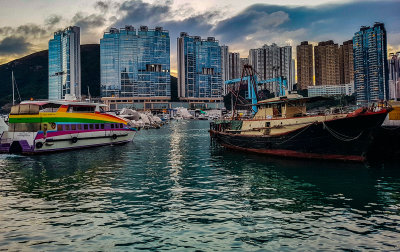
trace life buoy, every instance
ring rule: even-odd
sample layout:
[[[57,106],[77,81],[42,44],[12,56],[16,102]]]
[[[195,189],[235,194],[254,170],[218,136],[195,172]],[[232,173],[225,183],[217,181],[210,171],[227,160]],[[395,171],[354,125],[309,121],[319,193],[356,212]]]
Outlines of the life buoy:
[[[117,139],[117,135],[115,134],[113,134],[112,137],[113,140]]]
[[[43,147],[43,143],[41,142],[36,142],[35,146],[36,146],[37,149],[39,149]]]
[[[73,142],[71,143],[77,143],[78,139],[77,137],[73,137],[71,141]]]

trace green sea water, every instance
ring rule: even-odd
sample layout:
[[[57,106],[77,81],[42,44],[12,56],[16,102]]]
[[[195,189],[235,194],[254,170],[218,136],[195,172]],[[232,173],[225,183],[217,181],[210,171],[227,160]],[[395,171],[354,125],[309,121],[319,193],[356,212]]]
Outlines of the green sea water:
[[[369,250],[400,251],[400,165],[394,161],[370,164],[356,164],[271,158],[228,150],[211,141],[207,131],[209,125],[207,121],[180,121],[169,124],[158,130],[141,130],[132,143],[126,145],[104,147],[39,156],[0,155],[0,250],[47,251],[134,251],[138,250],[211,251],[300,251],[330,250],[362,251]]]

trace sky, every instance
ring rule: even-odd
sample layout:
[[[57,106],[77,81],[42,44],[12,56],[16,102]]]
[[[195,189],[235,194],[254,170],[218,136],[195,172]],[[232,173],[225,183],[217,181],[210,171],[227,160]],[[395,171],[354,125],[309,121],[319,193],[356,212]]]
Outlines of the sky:
[[[249,49],[260,47],[265,44],[290,45],[294,47],[294,58],[296,45],[305,40],[315,43],[319,41],[332,40],[338,43],[351,39],[355,32],[363,25],[368,26],[376,22],[384,22],[388,35],[388,52],[395,52],[400,51],[400,0],[370,0],[366,1],[354,0],[333,1],[329,0],[270,0],[266,1],[246,0],[138,0],[71,0],[67,1],[55,0],[0,0],[0,64],[48,48],[48,42],[56,31],[72,25],[81,26],[81,44],[98,43],[103,33],[111,27],[120,28],[130,24],[136,27],[146,25],[150,28],[161,26],[170,31],[171,45],[171,73],[176,73],[176,40],[180,32],[187,32],[191,35],[198,35],[204,37],[213,36],[223,44],[228,45],[230,51],[240,53],[241,57],[247,57]]]

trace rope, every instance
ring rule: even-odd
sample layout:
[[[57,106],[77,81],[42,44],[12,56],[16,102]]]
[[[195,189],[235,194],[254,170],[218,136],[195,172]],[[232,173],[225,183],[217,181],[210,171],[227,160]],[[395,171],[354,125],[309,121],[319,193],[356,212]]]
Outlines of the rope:
[[[400,128],[400,126],[382,126],[380,127],[386,130],[392,131],[396,130]]]
[[[322,122],[323,124],[323,128],[327,130],[333,136],[339,140],[347,142],[353,141],[357,139],[362,135],[363,131],[361,131],[359,135],[355,137],[350,137],[346,135],[340,133],[328,127],[325,123],[326,122]]]
[[[310,123],[310,124],[304,127],[301,131],[297,133],[293,136],[288,139],[285,140],[279,143],[276,144],[279,145],[280,145],[285,143],[291,140],[299,135],[309,128],[313,123]]]

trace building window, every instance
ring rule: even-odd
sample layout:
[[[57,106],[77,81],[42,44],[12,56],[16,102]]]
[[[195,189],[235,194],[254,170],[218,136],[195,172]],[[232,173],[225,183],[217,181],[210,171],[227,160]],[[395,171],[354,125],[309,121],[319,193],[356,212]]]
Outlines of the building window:
[[[209,75],[214,75],[214,68],[202,68],[202,74]]]
[[[160,64],[146,64],[146,71],[151,72],[162,72],[162,65]]]

